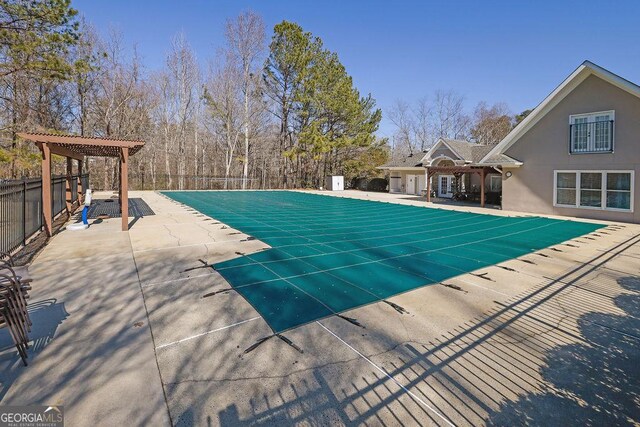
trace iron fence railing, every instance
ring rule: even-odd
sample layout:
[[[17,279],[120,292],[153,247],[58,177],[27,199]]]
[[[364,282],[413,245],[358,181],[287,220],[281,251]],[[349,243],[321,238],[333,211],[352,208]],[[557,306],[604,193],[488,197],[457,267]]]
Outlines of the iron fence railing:
[[[128,182],[130,190],[220,190],[224,189],[233,190],[243,189],[243,179],[236,177],[215,177],[191,175],[172,175],[160,174],[156,175],[154,179],[148,176],[136,174],[130,174]],[[261,180],[254,178],[247,178],[245,186],[246,189],[252,189],[273,188]]]
[[[43,226],[42,201],[42,182],[41,178],[18,180],[0,181],[0,251],[11,252],[25,244],[30,237],[42,230]],[[53,176],[52,181],[52,211],[54,218],[66,209],[66,176]],[[88,188],[89,178],[88,173],[81,176],[72,176],[72,203],[77,201],[78,178],[82,180],[83,188]]]
[[[600,153],[613,152],[614,136],[614,120],[602,121],[575,123],[570,125],[569,146],[569,150],[571,154],[582,153]]]

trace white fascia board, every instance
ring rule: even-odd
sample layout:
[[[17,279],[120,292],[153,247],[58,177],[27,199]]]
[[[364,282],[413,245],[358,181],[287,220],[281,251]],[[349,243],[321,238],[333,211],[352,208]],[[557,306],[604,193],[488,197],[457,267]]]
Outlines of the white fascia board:
[[[510,147],[525,133],[530,129],[563,99],[590,75],[594,75],[635,96],[640,98],[640,86],[633,83],[589,61],[585,61],[553,91],[517,126],[495,147],[481,159],[479,163],[483,163],[489,158],[493,156],[504,152]]]

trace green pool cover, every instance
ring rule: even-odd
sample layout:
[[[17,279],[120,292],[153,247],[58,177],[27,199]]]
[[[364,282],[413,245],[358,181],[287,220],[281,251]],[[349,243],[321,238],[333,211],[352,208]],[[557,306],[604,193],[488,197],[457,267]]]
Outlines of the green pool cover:
[[[163,194],[264,242],[273,248],[216,264],[214,268],[256,309],[275,332],[281,332],[332,315],[513,258],[592,232],[602,227],[596,224],[528,216],[507,217],[285,191],[178,191]]]

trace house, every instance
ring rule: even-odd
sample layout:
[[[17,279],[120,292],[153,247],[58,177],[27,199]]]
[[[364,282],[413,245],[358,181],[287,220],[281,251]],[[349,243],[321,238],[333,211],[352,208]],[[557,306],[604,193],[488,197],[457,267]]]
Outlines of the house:
[[[500,204],[502,177],[501,167],[508,165],[520,166],[520,162],[505,155],[499,155],[487,162],[481,163],[481,160],[495,147],[491,145],[485,145],[473,143],[466,141],[440,138],[426,154],[422,160],[425,169],[425,173],[430,182],[431,194],[427,194],[427,200],[432,195],[442,198],[451,198],[457,195],[464,195],[464,199],[478,200],[483,206],[485,201],[494,204]]]
[[[389,192],[413,195],[421,195],[426,187],[426,176],[422,161],[425,153],[412,154],[402,159],[390,162],[377,168],[385,171],[389,174]]]
[[[637,194],[640,164],[640,87],[593,63],[586,60],[497,145],[479,145],[464,141],[441,139],[418,161],[411,159],[412,168],[403,165],[385,165],[380,168],[390,171],[390,191],[425,195],[429,201],[433,192],[438,197],[452,197],[456,194],[479,194],[478,199],[483,207],[485,200],[498,197],[504,210],[640,223],[640,199]],[[410,175],[415,182],[420,168],[424,169],[424,185],[415,187],[409,185]]]
[[[401,160],[384,165],[379,168],[388,171],[390,180],[390,192],[406,194],[423,195],[430,201],[431,195],[441,198],[452,198],[456,195],[463,194],[468,198],[480,200],[483,191],[487,202],[499,205],[502,180],[500,167],[507,165],[517,165],[521,163],[505,155],[500,155],[483,164],[479,163],[494,146],[477,144],[462,140],[440,138],[427,152],[422,154],[420,159],[414,155]],[[429,187],[431,191],[427,195],[427,176],[429,180]]]
[[[640,203],[638,195],[638,178],[640,166],[640,87],[593,63],[585,61],[547,97],[517,126],[498,144],[481,159],[480,164],[487,164],[504,155],[522,163],[517,165],[502,165],[502,208],[508,210],[640,223]]]

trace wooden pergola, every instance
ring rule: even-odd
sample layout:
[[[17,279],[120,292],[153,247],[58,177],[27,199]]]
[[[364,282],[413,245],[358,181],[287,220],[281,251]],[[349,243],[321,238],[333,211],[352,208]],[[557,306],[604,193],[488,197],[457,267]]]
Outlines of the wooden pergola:
[[[426,168],[427,172],[427,201],[431,202],[431,185],[430,181],[432,176],[438,173],[444,173],[456,176],[456,178],[465,173],[477,173],[480,175],[481,189],[480,199],[481,207],[485,207],[485,177],[491,173],[495,174],[500,173],[491,167],[471,166],[435,166]]]
[[[42,153],[42,193],[43,213],[45,230],[48,236],[52,236],[52,219],[51,170],[51,154],[67,157],[67,178],[66,193],[67,211],[71,212],[72,188],[71,182],[72,170],[72,160],[78,160],[78,174],[82,176],[82,166],[85,156],[110,157],[118,158],[120,167],[119,182],[119,200],[123,231],[128,231],[128,169],[129,157],[138,152],[144,145],[144,141],[136,141],[68,135],[61,135],[41,133],[18,133],[19,137],[36,143]],[[78,202],[82,203],[84,189],[80,180],[78,180]]]

